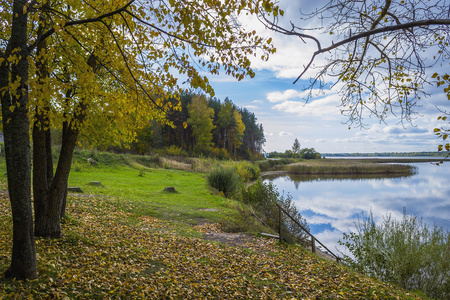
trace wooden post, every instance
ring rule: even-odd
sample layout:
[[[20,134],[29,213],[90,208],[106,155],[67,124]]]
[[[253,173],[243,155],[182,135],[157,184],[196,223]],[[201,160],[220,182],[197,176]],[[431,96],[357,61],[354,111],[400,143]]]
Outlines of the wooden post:
[[[282,214],[281,207],[279,207],[279,239],[281,244],[283,240],[282,237]]]
[[[311,237],[311,242],[312,252],[315,253],[316,253],[315,240],[315,239],[312,235]]]

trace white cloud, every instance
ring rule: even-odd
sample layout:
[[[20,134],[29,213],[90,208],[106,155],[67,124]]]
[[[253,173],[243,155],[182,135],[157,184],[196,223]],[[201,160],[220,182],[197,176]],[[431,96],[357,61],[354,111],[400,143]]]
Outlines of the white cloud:
[[[320,117],[324,119],[340,119],[340,115],[337,114],[338,110],[337,105],[337,94],[333,94],[319,99],[312,99],[307,103],[296,101],[285,101],[281,103],[274,105],[272,109],[288,113],[293,113],[303,117]]]
[[[298,77],[310,60],[317,48],[316,42],[309,40],[302,40],[295,36],[290,36],[277,33],[267,28],[253,16],[240,16],[239,19],[243,26],[249,29],[255,29],[259,36],[266,37],[271,37],[277,52],[271,55],[268,61],[262,61],[259,55],[251,58],[253,68],[257,70],[267,69],[274,72],[278,78],[294,79]],[[291,21],[299,20],[301,16],[300,9],[304,12],[310,12],[320,6],[317,1],[303,1],[281,0],[278,4],[285,12],[284,16],[279,18],[279,25],[285,28],[291,29]],[[300,25],[304,28],[320,28],[322,25],[318,19],[310,19],[307,21],[304,19]],[[332,44],[330,35],[325,34],[319,38],[324,45]],[[318,63],[323,63],[325,56],[317,56],[315,62]],[[304,78],[314,75],[312,71],[308,71]],[[319,0],[319,2],[326,2]]]
[[[267,100],[272,103],[282,102],[285,101],[297,99],[305,99],[313,97],[321,96],[326,94],[329,93],[328,90],[312,90],[298,91],[293,89],[289,89],[282,92],[280,91],[271,92],[266,95]]]
[[[281,131],[280,131],[278,135],[281,137],[286,136],[292,136],[293,134],[289,132]]]

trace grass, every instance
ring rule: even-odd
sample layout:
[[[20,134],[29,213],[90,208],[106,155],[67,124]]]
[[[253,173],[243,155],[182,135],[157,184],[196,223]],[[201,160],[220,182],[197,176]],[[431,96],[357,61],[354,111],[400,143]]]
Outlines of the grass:
[[[205,230],[203,223],[209,224],[207,228],[224,228],[228,231],[254,231],[258,229],[247,208],[239,202],[218,196],[207,187],[205,175],[201,173],[151,167],[152,159],[145,163],[134,158],[99,154],[94,152],[97,166],[90,166],[83,156],[77,155],[68,186],[80,186],[84,194],[70,194],[68,198],[67,216],[63,221],[63,238],[56,240],[36,239],[39,278],[28,283],[0,278],[0,299],[46,299],[50,298],[63,299],[216,299],[255,298],[262,299],[298,298],[309,299],[420,299],[417,295],[405,292],[395,287],[361,275],[333,262],[321,259],[300,247],[281,245],[271,240],[257,238],[246,244],[246,248],[226,246],[201,240]],[[4,163],[0,163],[0,252],[0,272],[4,272],[11,260],[12,227],[10,206],[5,190]],[[174,186],[178,193],[162,192],[166,186]],[[90,181],[100,181],[103,186],[89,186]]]
[[[103,163],[101,157],[98,157],[97,166],[91,166],[86,162],[79,171],[72,170],[69,179],[69,187],[80,187],[85,194],[105,196],[115,199],[118,206],[125,211],[133,213],[137,216],[146,215],[177,223],[180,228],[205,223],[220,223],[226,231],[245,231],[256,232],[261,230],[261,226],[250,226],[246,219],[249,213],[243,214],[247,209],[239,202],[219,196],[207,186],[206,175],[202,173],[160,168],[150,168],[140,164],[130,155],[127,159],[116,161],[116,165]],[[167,187],[174,187],[177,192],[173,193],[163,191]],[[93,186],[88,184],[93,181],[100,181],[103,186]]]
[[[302,162],[288,165],[284,168],[287,172],[295,174],[302,174],[315,175],[322,174],[345,175],[357,175],[362,174],[366,175],[389,174],[411,175],[415,172],[414,167],[402,164],[391,164],[381,163],[384,161],[374,162],[370,160],[328,159],[323,159],[321,160],[306,160]]]
[[[178,235],[176,224],[140,213],[118,206],[116,200],[102,196],[81,196],[71,195],[69,199],[67,210],[70,217],[63,221],[64,237],[57,240],[36,239],[39,278],[28,282],[0,279],[0,299],[158,299],[240,299],[278,299],[282,298],[331,299],[419,299],[419,297],[373,279],[365,277],[332,262],[320,259],[300,247],[280,245],[271,240],[260,238],[248,244],[248,248],[226,247],[197,238]],[[12,234],[9,203],[3,192],[0,198],[0,271],[4,271],[9,263]],[[127,203],[133,207],[133,200]]]

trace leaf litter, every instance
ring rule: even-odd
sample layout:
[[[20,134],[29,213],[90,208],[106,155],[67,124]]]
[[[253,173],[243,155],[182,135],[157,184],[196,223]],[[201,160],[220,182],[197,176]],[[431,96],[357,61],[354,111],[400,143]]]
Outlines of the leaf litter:
[[[185,237],[178,234],[172,223],[149,216],[135,216],[120,209],[117,200],[93,196],[85,197],[73,195],[69,198],[67,213],[71,216],[63,221],[64,236],[60,239],[36,239],[39,279],[24,282],[0,278],[0,299],[206,299],[421,299],[416,296],[393,286],[358,274],[333,262],[319,258],[298,246],[281,245],[272,240],[257,237],[242,239],[246,243],[211,243],[199,238]],[[10,205],[4,189],[0,194],[0,272],[4,272],[9,265],[12,243],[12,227]],[[218,224],[204,224],[193,229],[206,235],[224,233]]]

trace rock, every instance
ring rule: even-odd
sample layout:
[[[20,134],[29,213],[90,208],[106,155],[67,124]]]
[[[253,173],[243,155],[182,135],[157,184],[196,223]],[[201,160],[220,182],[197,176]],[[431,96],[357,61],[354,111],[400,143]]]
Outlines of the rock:
[[[174,187],[166,187],[164,190],[164,192],[176,193],[177,192]]]
[[[83,192],[80,187],[68,187],[68,192],[77,193],[83,193]]]
[[[100,181],[91,181],[93,182],[89,182],[88,185],[93,186],[103,186]]]

